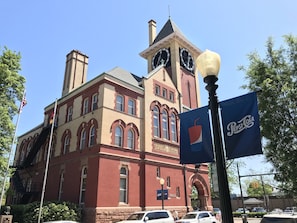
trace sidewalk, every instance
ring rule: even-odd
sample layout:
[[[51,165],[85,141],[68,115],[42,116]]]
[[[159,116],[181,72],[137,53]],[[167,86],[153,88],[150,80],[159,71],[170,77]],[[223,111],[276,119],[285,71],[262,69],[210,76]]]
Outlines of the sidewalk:
[[[262,218],[248,218],[247,221],[249,223],[260,223],[260,222]],[[234,218],[234,223],[243,223],[243,222],[242,218]]]

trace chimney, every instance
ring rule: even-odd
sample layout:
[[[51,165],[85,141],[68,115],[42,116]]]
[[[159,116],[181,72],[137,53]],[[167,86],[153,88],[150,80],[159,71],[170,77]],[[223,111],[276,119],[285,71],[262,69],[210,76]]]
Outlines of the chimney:
[[[63,88],[62,93],[62,97],[69,93],[86,82],[88,63],[88,56],[84,54],[77,50],[72,50],[66,57],[66,66],[65,70]]]
[[[156,22],[153,20],[151,20],[147,23],[149,23],[149,45],[151,46],[156,37]]]

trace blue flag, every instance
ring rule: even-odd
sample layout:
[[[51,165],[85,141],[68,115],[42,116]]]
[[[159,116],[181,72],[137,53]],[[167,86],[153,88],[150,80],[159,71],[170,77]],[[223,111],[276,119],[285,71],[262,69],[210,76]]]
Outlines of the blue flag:
[[[180,164],[195,164],[200,163],[213,162],[214,158],[211,133],[209,121],[208,110],[208,106],[200,108],[186,112],[180,114]]]
[[[259,119],[258,109],[257,96],[255,92],[227,100],[220,102],[222,121],[224,137],[225,141],[226,155],[227,159],[231,159],[248,156],[259,154],[263,154],[262,150]]]

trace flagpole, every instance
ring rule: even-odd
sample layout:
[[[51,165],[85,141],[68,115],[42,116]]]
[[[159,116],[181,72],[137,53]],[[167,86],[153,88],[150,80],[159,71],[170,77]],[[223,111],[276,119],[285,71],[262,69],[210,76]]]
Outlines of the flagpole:
[[[16,135],[19,121],[20,117],[20,115],[23,105],[24,107],[25,93],[26,93],[24,89],[22,100],[20,104],[17,117],[15,130],[14,132],[13,141],[12,141],[9,153],[9,155],[6,170],[4,174],[4,176],[2,188],[1,195],[0,205],[0,209],[1,211],[3,196],[4,198],[5,188],[6,181],[9,171],[10,159],[11,159],[13,151],[13,146],[16,139]]]
[[[39,210],[38,223],[40,223],[41,219],[42,211],[43,202],[44,198],[46,184],[48,171],[49,161],[51,152],[51,148],[53,133],[54,128],[55,124],[56,111],[57,107],[57,100],[56,98],[54,109],[53,121],[51,127],[50,139],[49,141],[47,155],[46,165],[45,170],[43,184],[42,192],[41,197],[40,205]]]

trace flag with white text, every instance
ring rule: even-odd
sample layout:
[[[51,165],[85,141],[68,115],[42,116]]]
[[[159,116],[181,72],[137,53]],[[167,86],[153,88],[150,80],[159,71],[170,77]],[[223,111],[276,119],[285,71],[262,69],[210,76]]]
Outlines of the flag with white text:
[[[248,94],[227,100],[220,102],[223,129],[227,159],[231,159],[253,155],[259,154],[263,154],[262,149],[260,130],[260,124],[259,119],[257,97],[256,92],[248,93]]]
[[[208,111],[208,106],[200,108],[186,112],[180,114],[180,164],[192,164],[212,162],[214,161],[214,158],[212,142],[210,127]]]

